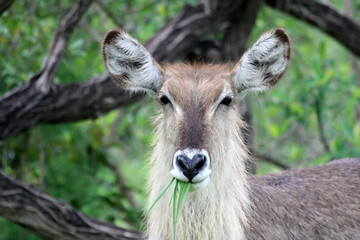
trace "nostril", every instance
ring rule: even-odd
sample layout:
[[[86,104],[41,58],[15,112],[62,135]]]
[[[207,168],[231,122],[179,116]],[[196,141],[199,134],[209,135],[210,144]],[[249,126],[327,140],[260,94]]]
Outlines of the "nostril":
[[[205,163],[205,159],[201,159],[201,161],[200,161],[195,165],[195,169],[199,170],[203,167]]]
[[[183,155],[179,155],[178,157],[177,155],[176,161],[179,167],[183,170],[188,170],[189,168],[188,163],[188,159],[187,157]]]
[[[205,165],[206,161],[206,157],[203,155],[198,154],[194,156],[193,159],[194,170],[198,171],[202,169]]]

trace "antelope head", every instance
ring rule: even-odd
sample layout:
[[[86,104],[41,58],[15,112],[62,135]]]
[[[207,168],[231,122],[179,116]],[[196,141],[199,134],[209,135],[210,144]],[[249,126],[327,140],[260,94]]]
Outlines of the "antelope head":
[[[158,122],[164,144],[165,151],[170,153],[165,163],[161,163],[173,177],[185,182],[191,182],[195,188],[202,188],[209,184],[211,175],[220,169],[226,162],[218,162],[219,148],[226,149],[238,144],[231,131],[237,132],[239,117],[234,103],[238,96],[249,91],[262,91],[270,89],[277,83],[288,67],[290,56],[290,43],[286,34],[281,28],[263,34],[244,54],[236,65],[174,64],[165,64],[160,66],[140,43],[124,32],[118,31],[110,31],[105,38],[103,45],[103,56],[106,68],[113,80],[124,89],[133,92],[144,91],[157,99],[161,106],[161,113]],[[225,138],[231,138],[236,143],[232,143]],[[225,150],[220,154],[226,154]]]

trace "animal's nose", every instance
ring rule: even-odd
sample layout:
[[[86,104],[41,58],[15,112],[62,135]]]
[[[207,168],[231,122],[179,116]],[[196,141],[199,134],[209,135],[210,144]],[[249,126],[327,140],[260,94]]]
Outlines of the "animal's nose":
[[[189,180],[191,182],[194,177],[205,167],[205,164],[207,160],[206,156],[202,154],[195,154],[191,159],[185,155],[181,154],[176,157],[176,163],[182,172]]]

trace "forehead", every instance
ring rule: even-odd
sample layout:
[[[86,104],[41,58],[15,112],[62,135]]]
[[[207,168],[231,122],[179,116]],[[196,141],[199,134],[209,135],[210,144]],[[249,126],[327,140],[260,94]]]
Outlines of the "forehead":
[[[175,101],[180,100],[184,101],[185,99],[194,100],[193,98],[213,101],[219,97],[223,92],[224,90],[230,92],[232,87],[230,82],[231,68],[229,65],[189,64],[173,64],[164,66],[164,80],[163,89],[166,89],[174,97]]]

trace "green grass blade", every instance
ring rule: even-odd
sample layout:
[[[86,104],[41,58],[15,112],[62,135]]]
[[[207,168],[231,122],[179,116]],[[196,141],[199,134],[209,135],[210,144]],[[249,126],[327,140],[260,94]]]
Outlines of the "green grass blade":
[[[176,178],[175,185],[173,195],[173,239],[176,240],[176,207],[177,191],[179,181]]]
[[[155,200],[153,204],[150,207],[146,213],[146,216],[148,216],[150,212],[155,205],[164,194],[171,185],[175,179],[176,178],[172,178],[170,181],[165,187],[159,195]]]
[[[182,207],[186,199],[190,189],[191,185],[191,183],[187,182],[183,182],[178,180],[174,178],[172,178],[159,195],[155,200],[153,204],[150,206],[146,214],[146,216],[148,216],[150,212],[156,204],[172,184],[175,180],[175,184],[172,196],[170,200],[171,201],[172,199],[173,207],[173,240],[176,240],[176,225],[179,214]]]
[[[176,213],[176,221],[177,221],[179,214],[184,202],[185,201],[187,196],[190,189],[190,185],[192,185],[188,182],[179,182],[179,192],[177,208]]]

